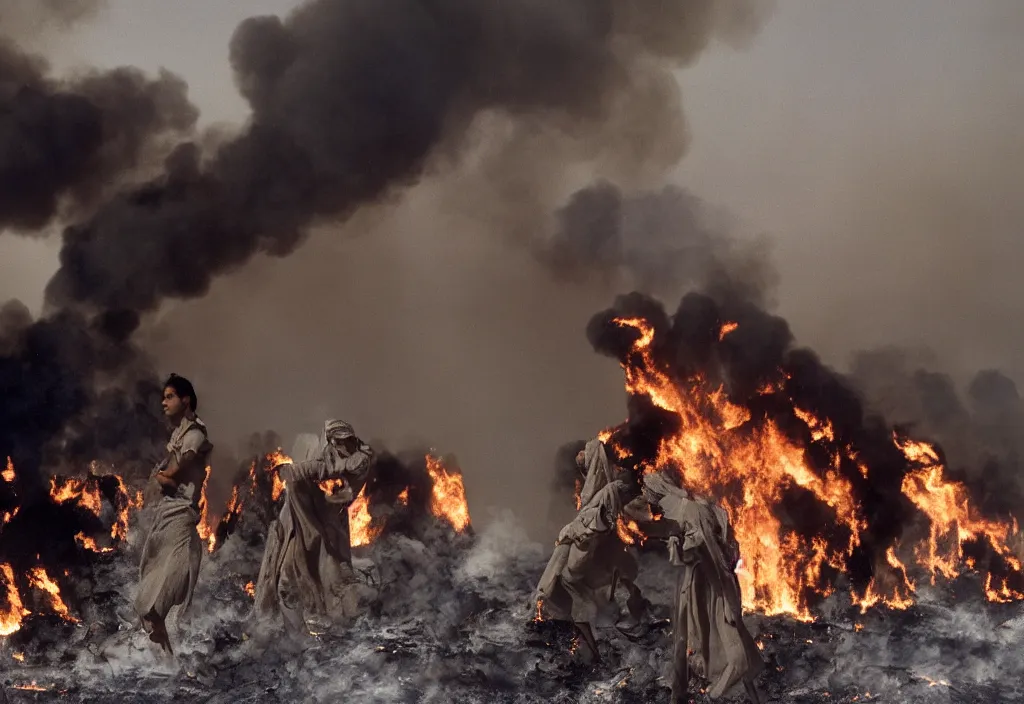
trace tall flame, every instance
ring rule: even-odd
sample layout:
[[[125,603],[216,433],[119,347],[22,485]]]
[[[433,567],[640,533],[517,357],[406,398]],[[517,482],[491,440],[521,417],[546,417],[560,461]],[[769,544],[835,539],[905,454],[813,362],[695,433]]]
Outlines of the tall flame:
[[[7,636],[19,630],[21,626],[23,619],[31,613],[23,604],[21,597],[16,585],[14,572],[12,566],[6,563],[0,563],[0,584],[4,591],[4,597],[0,604],[0,636]]]
[[[268,470],[272,475],[272,500],[277,501],[286,487],[285,481],[280,478],[277,468],[283,464],[290,464],[294,461],[278,449],[267,456],[268,466]]]
[[[30,585],[47,594],[49,598],[53,611],[66,621],[77,623],[78,619],[71,615],[69,609],[63,601],[61,597],[59,586],[50,577],[43,566],[38,566],[31,569],[28,573],[28,578]]]
[[[470,524],[470,516],[461,474],[448,471],[441,459],[427,454],[426,459],[426,467],[433,483],[431,497],[431,511],[434,515],[447,521],[456,532],[463,532]]]
[[[354,501],[349,505],[348,510],[350,533],[350,546],[355,547],[367,545],[379,536],[384,526],[373,526],[372,517],[369,511],[368,499],[364,486]]]
[[[743,556],[744,569],[738,571],[745,606],[772,615],[785,613],[809,621],[811,596],[828,594],[822,569],[844,570],[853,551],[860,546],[867,521],[850,482],[839,472],[841,461],[854,462],[864,477],[870,470],[849,447],[838,447],[831,422],[804,409],[795,409],[795,416],[807,426],[812,446],[830,456],[831,468],[823,472],[813,471],[805,448],[795,445],[771,418],[749,426],[750,410],[730,402],[724,389],[699,376],[675,382],[653,358],[654,327],[639,318],[617,318],[616,325],[635,329],[639,334],[624,368],[626,390],[635,395],[645,395],[658,407],[678,415],[681,429],[674,435],[662,439],[656,459],[641,469],[646,472],[664,469],[680,472],[687,489],[716,498],[728,512]],[[931,520],[931,539],[914,553],[918,562],[935,574],[951,577],[960,574],[964,541],[985,538],[1015,571],[1021,566],[1005,543],[1015,527],[978,518],[969,506],[965,488],[943,478],[943,468],[932,445],[896,439],[897,445],[916,468],[904,480],[902,490]],[[785,490],[793,485],[808,491],[833,511],[844,545],[838,549],[819,538],[806,538],[783,526],[776,514]],[[863,608],[881,602],[893,608],[906,608],[915,586],[891,547],[864,595],[852,597]],[[989,599],[1024,598],[1010,589],[1004,580],[992,586],[989,574]],[[628,524],[620,522],[619,535],[627,542],[636,539]],[[761,394],[780,393],[782,382],[766,384]],[[727,323],[720,328],[719,339],[735,331],[737,323]],[[614,437],[614,429],[600,435],[607,442]],[[620,458],[626,451],[613,445]]]

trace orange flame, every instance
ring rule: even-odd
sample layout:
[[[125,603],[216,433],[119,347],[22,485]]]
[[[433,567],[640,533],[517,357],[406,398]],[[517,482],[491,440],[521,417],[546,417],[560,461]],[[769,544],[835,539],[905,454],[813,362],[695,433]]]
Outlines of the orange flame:
[[[842,572],[867,525],[862,509],[856,502],[852,485],[839,471],[841,460],[853,460],[866,478],[868,469],[849,448],[837,447],[832,422],[798,408],[795,415],[806,424],[811,444],[828,451],[833,467],[822,475],[812,469],[804,448],[792,443],[772,420],[748,429],[749,410],[730,402],[723,387],[715,387],[699,376],[677,383],[655,362],[650,347],[654,339],[654,328],[642,318],[618,318],[614,323],[638,331],[628,363],[623,364],[627,392],[646,395],[655,405],[678,415],[682,429],[674,436],[663,439],[656,460],[642,467],[645,473],[663,469],[681,471],[688,490],[717,498],[729,514],[745,565],[737,573],[741,583],[744,606],[770,615],[785,614],[810,621],[809,597],[822,594],[820,576],[825,565]],[[981,519],[970,512],[964,487],[942,479],[942,467],[933,448],[926,443],[896,442],[907,457],[921,465],[904,479],[903,492],[932,520],[932,538],[916,558],[934,573],[955,577],[964,541],[985,537],[1011,566],[1018,565],[1006,544],[1011,527]],[[837,524],[850,536],[843,549],[830,549],[824,540],[804,538],[784,528],[772,510],[780,503],[785,488],[796,485],[808,491],[833,510]],[[885,589],[874,580],[863,596],[853,598],[864,609],[877,602],[905,609],[915,588],[893,550],[889,550],[877,574],[885,573]],[[988,588],[990,599],[1019,598],[1004,582]],[[621,520],[617,530],[626,543],[635,536]],[[780,393],[783,383],[765,383],[763,393]],[[729,322],[720,329],[723,337],[738,326]],[[605,442],[614,435],[610,429],[598,436]],[[744,432],[730,432],[744,425]]]
[[[6,483],[13,483],[16,477],[14,466],[11,458],[8,455],[5,469],[0,474],[0,476]]]
[[[930,571],[933,585],[938,574],[948,578],[956,577],[960,572],[959,566],[963,559],[963,545],[969,541],[983,539],[1015,569],[1019,571],[1021,564],[1006,541],[1018,530],[1016,524],[991,521],[978,516],[969,504],[966,487],[943,478],[944,468],[934,447],[927,443],[894,437],[895,443],[916,467],[903,478],[902,491],[930,520],[930,531],[927,545],[922,545],[917,553],[918,560]],[[995,590],[990,590],[992,577],[988,575],[985,589],[990,599],[996,601],[1023,599],[1024,595],[1013,591],[1004,583]]]
[[[102,508],[100,494],[97,482],[72,478],[59,479],[53,476],[50,481],[50,496],[54,503],[60,504],[74,500],[84,508],[99,516]]]
[[[348,509],[350,528],[350,546],[355,547],[367,545],[379,536],[383,527],[372,525],[372,518],[369,511],[368,499],[364,486]]]
[[[404,506],[408,506],[409,488],[407,487],[398,495],[397,499],[400,504]]]
[[[61,598],[59,586],[49,577],[44,567],[38,566],[29,571],[27,575],[30,585],[46,593],[49,597],[53,611],[66,621],[77,623],[78,619],[71,615],[68,608]]]
[[[726,337],[729,334],[738,328],[738,322],[726,322],[721,325],[719,333],[719,339],[720,341]]]
[[[444,519],[453,527],[456,532],[463,532],[470,524],[470,516],[463,483],[461,475],[457,473],[449,473],[443,464],[441,459],[427,454],[426,459],[426,468],[433,482],[431,498],[431,512],[436,516]]]
[[[246,593],[252,598],[255,598],[255,586],[253,581],[249,581],[243,588]]]
[[[211,526],[208,515],[209,505],[207,495],[210,474],[212,468],[208,465],[205,469],[205,475],[202,484],[199,505],[200,518],[196,527],[199,536],[202,541],[206,542],[215,531],[215,527]],[[212,545],[209,550],[212,552]]]
[[[113,552],[114,548],[109,546],[101,548],[93,537],[86,536],[83,532],[80,532],[75,535],[76,542],[88,551],[99,553],[106,553]]]
[[[886,565],[876,567],[875,575],[870,582],[863,596],[851,594],[851,601],[854,606],[859,606],[862,614],[872,607],[880,603],[884,604],[893,610],[904,610],[913,605],[914,601],[912,595],[915,591],[915,585],[908,576],[906,568],[896,555],[894,547],[890,547],[886,552]]]
[[[335,479],[330,479],[319,482],[318,487],[328,495],[333,495],[334,493],[343,489],[345,484],[344,479],[339,478]]]
[[[239,496],[239,491],[237,486],[233,486],[231,495],[226,504],[225,510],[218,525],[223,525],[240,513],[242,507],[242,503]],[[217,529],[210,529],[207,536],[204,539],[201,533],[200,537],[206,541],[207,545],[207,550],[210,554],[214,552],[218,544]]]
[[[267,455],[268,469],[267,471],[271,472],[273,480],[272,495],[272,500],[277,501],[286,487],[286,482],[280,478],[277,467],[283,464],[290,464],[294,461],[279,449]]]
[[[28,609],[24,608],[15,580],[13,569],[10,564],[0,562],[0,580],[6,593],[6,605],[0,604],[0,636],[7,636],[21,629],[22,620],[31,613]]]
[[[617,520],[616,529],[617,534],[621,541],[628,545],[633,545],[637,543],[642,543],[646,537],[636,522],[631,519],[625,519],[620,515]]]

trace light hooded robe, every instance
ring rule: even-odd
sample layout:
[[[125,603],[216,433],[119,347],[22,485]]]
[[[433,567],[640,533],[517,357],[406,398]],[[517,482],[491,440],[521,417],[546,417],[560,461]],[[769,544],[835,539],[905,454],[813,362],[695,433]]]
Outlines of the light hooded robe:
[[[680,567],[672,619],[674,652],[673,702],[685,702],[688,683],[688,653],[693,653],[692,661],[709,681],[708,696],[715,699],[723,696],[744,680],[751,683],[764,667],[759,650],[742,620],[742,607],[738,582],[734,569],[739,550],[732,535],[727,513],[721,508],[702,500],[695,500],[659,472],[644,477],[644,493],[661,507],[664,519],[673,529],[674,535],[669,544],[671,562]]]
[[[594,623],[615,597],[610,591],[616,574],[633,583],[639,571],[636,560],[617,535],[616,525],[623,508],[623,497],[627,487],[622,481],[612,481],[613,471],[603,444],[596,439],[589,441],[585,449],[585,461],[588,471],[581,493],[581,508],[575,519],[564,527],[535,592],[535,600],[542,602],[542,610],[557,620],[571,620],[577,623]]]
[[[187,609],[190,605],[199,573],[203,551],[197,528],[200,516],[198,506],[201,495],[201,485],[190,482],[179,484],[173,495],[156,494],[156,502],[152,509],[151,525],[143,546],[140,564],[140,582],[135,601],[135,609],[149,631],[151,625],[148,621],[155,618],[163,623],[173,606],[182,605]],[[179,464],[186,453],[195,451],[200,468],[205,466],[213,445],[209,442],[205,424],[197,417],[183,419],[173,432],[166,448],[169,455],[156,470],[167,468],[172,458]]]
[[[351,427],[341,421],[328,421],[318,442],[311,443],[301,436],[293,456],[305,459],[277,468],[286,485],[284,500],[278,518],[271,523],[255,593],[255,612],[260,619],[280,613],[292,631],[305,631],[304,614],[325,614],[334,599],[342,596],[346,586],[354,580],[351,565],[351,549],[347,508],[367,481],[373,457],[372,450],[364,444],[350,456],[343,457],[332,447],[331,438],[352,437]],[[344,479],[344,488],[328,497],[319,486],[320,481]]]

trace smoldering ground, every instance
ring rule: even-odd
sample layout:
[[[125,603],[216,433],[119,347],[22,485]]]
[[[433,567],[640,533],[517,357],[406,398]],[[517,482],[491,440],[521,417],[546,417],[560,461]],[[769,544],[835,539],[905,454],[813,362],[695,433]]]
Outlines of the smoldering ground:
[[[17,652],[24,659],[6,674],[2,685],[11,701],[220,701],[327,701],[347,694],[365,701],[636,702],[665,701],[669,646],[665,623],[657,623],[645,636],[629,639],[613,628],[598,628],[604,665],[590,668],[571,657],[572,632],[556,623],[532,621],[534,607],[527,597],[550,549],[531,540],[513,515],[495,516],[474,540],[459,542],[441,534],[383,537],[356,555],[355,566],[363,574],[373,610],[347,626],[313,625],[318,635],[300,649],[279,636],[268,640],[247,617],[253,603],[243,588],[258,567],[261,544],[235,533],[204,565],[192,615],[173,624],[181,669],[160,662],[142,633],[128,629],[132,617],[128,595],[116,588],[133,574],[132,550],[95,560],[89,578],[72,581],[74,600],[88,628],[37,620],[31,637],[9,639],[0,648],[0,658]],[[980,607],[937,594],[906,613],[851,613],[837,607],[813,625],[748,615],[769,665],[761,684],[775,701],[797,704],[872,700],[922,703],[1008,701],[1020,695],[1021,664],[1012,647],[1024,634],[1014,606]],[[644,557],[641,584],[661,615],[671,603],[672,579],[663,554]]]

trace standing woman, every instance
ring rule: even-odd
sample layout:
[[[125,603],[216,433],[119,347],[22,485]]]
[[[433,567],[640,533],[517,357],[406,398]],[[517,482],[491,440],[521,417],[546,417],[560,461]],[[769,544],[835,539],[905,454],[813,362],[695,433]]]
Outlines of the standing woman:
[[[208,458],[212,448],[205,425],[196,414],[198,401],[193,385],[183,377],[173,374],[164,383],[162,408],[173,430],[166,448],[167,456],[158,466],[152,478],[160,488],[153,511],[151,528],[144,544],[140,566],[140,583],[134,606],[151,640],[169,653],[173,653],[166,628],[166,618],[172,607],[179,605],[190,606],[198,575],[202,556],[202,545],[196,528],[200,518],[199,506]]]

